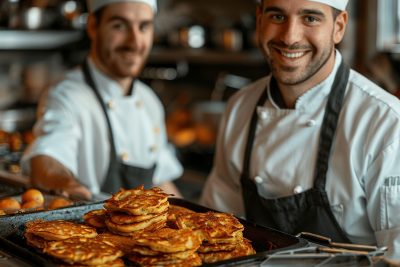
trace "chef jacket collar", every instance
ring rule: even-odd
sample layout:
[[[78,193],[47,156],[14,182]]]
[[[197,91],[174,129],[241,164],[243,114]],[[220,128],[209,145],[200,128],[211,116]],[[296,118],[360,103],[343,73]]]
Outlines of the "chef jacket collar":
[[[321,104],[325,103],[324,100],[327,99],[334,81],[336,73],[339,68],[340,64],[342,60],[342,56],[338,50],[336,50],[335,57],[335,63],[332,71],[327,78],[320,83],[310,89],[298,98],[295,104],[295,110],[300,111],[304,111],[318,108]],[[268,86],[270,83],[270,79],[268,79]],[[277,106],[276,103],[271,106]],[[267,90],[270,90],[269,85]],[[269,101],[274,101],[270,99]]]
[[[91,58],[89,56],[88,60],[88,63],[90,71],[93,76],[93,80],[95,81],[96,85],[102,85],[97,88],[99,91],[104,101],[108,101],[110,99],[125,97],[132,97],[136,94],[131,94],[130,96],[126,96],[123,94],[123,90],[119,84],[114,80],[103,74],[97,67]]]
[[[301,107],[305,108],[309,105],[316,106],[324,99],[326,99],[329,94],[339,67],[342,60],[342,56],[338,50],[336,50],[335,57],[335,63],[333,68],[331,72],[327,78],[317,85],[310,89],[297,99],[296,104],[295,103],[296,108]]]

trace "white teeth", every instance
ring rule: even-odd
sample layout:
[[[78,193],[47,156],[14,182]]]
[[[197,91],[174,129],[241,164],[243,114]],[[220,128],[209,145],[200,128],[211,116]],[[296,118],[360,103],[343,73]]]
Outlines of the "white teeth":
[[[291,58],[298,58],[304,55],[305,53],[305,52],[289,53],[281,51],[281,54],[286,57]]]

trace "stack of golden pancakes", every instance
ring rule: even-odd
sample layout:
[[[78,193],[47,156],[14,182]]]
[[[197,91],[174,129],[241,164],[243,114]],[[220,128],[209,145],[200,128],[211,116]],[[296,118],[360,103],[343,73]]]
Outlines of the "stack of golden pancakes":
[[[89,226],[68,221],[62,220],[51,221],[37,220],[26,223],[26,229],[24,235],[26,239],[28,244],[40,250],[44,249],[49,242],[54,241],[58,241],[75,237],[79,237],[92,238],[98,235],[95,229]]]
[[[210,263],[248,255],[255,253],[249,241],[243,238],[244,227],[237,218],[229,214],[216,212],[198,213],[183,207],[169,204],[168,197],[160,188],[153,188],[149,190],[141,187],[129,190],[121,190],[105,201],[104,209],[90,211],[82,217],[87,225],[62,220],[54,221],[35,221],[27,224],[25,236],[29,244],[56,258],[66,266],[116,266],[124,266],[121,256],[136,265],[173,267],[198,266],[204,263]]]
[[[151,189],[147,190],[142,187],[129,190],[122,189],[105,202],[104,207],[107,211],[108,215],[105,220],[105,224],[109,231],[119,235],[128,236],[134,235],[136,231],[147,230],[156,230],[165,227],[167,219],[167,214],[169,205],[168,198],[169,195],[164,193],[160,188],[155,187]]]
[[[128,255],[129,260],[141,266],[156,266],[173,267],[178,266],[182,267],[189,266],[198,266],[202,264],[201,259],[196,252],[199,247],[200,247],[202,240],[200,235],[190,229],[178,229],[164,228],[153,231],[144,231],[138,235],[136,237],[135,241],[136,245],[132,247],[132,251],[130,255]]]
[[[181,229],[191,229],[200,232],[203,238],[203,242],[198,251],[199,255],[204,263],[209,263],[250,255],[255,254],[255,251],[249,241],[243,237],[244,226],[239,221],[239,220],[230,214],[214,212],[208,212],[204,213],[193,213],[183,214],[177,217],[176,224]]]

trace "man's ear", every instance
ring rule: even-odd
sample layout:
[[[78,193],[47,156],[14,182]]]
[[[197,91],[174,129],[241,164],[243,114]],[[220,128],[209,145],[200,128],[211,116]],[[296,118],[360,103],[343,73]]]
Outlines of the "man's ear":
[[[257,5],[256,10],[256,43],[259,44],[259,37],[260,33],[259,33],[262,27],[261,27],[263,12],[263,1],[260,1],[261,3]]]
[[[346,28],[348,21],[348,15],[347,11],[344,11],[339,14],[338,15],[335,20],[335,25],[333,39],[335,44],[337,44],[341,42],[344,36]]]
[[[91,40],[94,40],[96,34],[97,20],[93,13],[90,13],[88,17],[86,29],[88,35]]]

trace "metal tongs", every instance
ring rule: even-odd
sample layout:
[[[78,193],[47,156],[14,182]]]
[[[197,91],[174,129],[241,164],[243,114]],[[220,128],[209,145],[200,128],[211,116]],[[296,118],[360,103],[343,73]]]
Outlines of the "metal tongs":
[[[321,245],[322,246],[317,246],[317,251],[321,252],[330,253],[349,253],[358,255],[381,256],[387,251],[387,247],[380,247],[368,245],[358,244],[345,243],[333,242],[331,238],[312,233],[308,232],[302,232],[298,234],[297,233],[296,237],[300,237],[305,239],[311,242]]]

